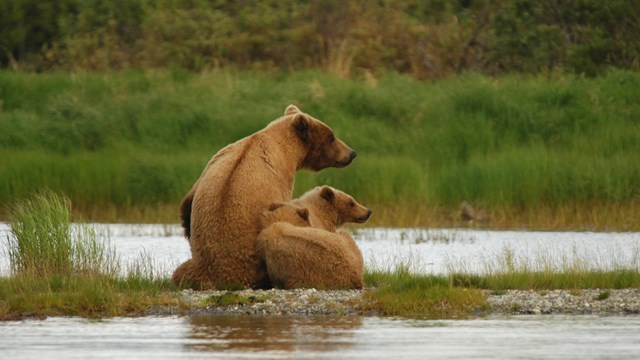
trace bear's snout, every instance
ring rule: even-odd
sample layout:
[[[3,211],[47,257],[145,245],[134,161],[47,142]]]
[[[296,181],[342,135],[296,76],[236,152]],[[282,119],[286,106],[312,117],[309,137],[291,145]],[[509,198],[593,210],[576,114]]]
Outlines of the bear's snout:
[[[348,156],[344,159],[336,162],[337,167],[345,167],[351,163],[353,159],[357,156],[357,152],[355,150],[351,150],[351,151]]]
[[[367,213],[363,216],[356,219],[354,220],[358,223],[363,223],[367,221],[371,215],[373,210],[367,209]]]

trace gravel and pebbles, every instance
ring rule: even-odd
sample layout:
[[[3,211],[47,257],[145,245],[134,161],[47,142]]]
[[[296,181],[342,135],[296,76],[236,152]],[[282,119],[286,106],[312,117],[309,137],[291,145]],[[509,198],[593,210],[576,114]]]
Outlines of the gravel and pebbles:
[[[485,291],[485,295],[493,313],[504,314],[599,314],[603,315],[612,314],[640,314],[640,289],[620,289],[616,290],[606,289],[579,289],[577,290],[550,290],[534,291],[510,290],[503,292]]]
[[[172,308],[155,308],[150,313],[159,314],[178,313],[192,315],[208,314],[217,315],[264,315],[269,316],[292,315],[350,315],[363,313],[363,295],[367,290],[350,290],[328,291],[309,289],[283,290],[273,289],[271,290],[208,291],[183,290],[180,294],[184,307],[180,309]],[[489,306],[488,313],[497,314],[597,314],[602,315],[625,314],[640,314],[640,289],[586,289],[584,290],[530,290],[483,291]],[[480,312],[487,312],[486,308]]]
[[[155,307],[148,312],[149,315],[181,314],[186,315],[272,315],[276,316],[285,315],[352,315],[359,314],[363,299],[362,295],[365,290],[332,290],[328,291],[312,289],[295,289],[291,290],[271,289],[269,290],[207,291],[184,290],[179,294],[184,305],[180,308]]]

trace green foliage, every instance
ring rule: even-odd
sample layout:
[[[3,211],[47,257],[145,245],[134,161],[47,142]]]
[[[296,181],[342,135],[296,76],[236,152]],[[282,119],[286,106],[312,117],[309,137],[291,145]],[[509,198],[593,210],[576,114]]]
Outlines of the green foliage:
[[[0,158],[0,202],[9,203],[45,187],[68,195],[78,208],[178,203],[199,175],[209,158],[224,146],[258,130],[281,115],[285,106],[291,102],[328,125],[360,155],[345,169],[327,169],[317,173],[300,172],[296,179],[296,196],[316,185],[329,184],[352,194],[363,204],[428,204],[452,209],[464,200],[491,208],[632,202],[640,196],[637,180],[640,176],[640,77],[637,73],[613,71],[602,77],[559,76],[554,78],[513,76],[494,79],[475,74],[430,83],[389,72],[378,79],[347,80],[313,71],[296,72],[289,75],[230,71],[211,71],[196,75],[177,72],[128,71],[104,74],[34,74],[0,72]]]
[[[363,0],[337,1],[318,0],[268,1],[171,0],[155,1],[102,0],[98,1],[66,0],[60,1],[6,0],[0,3],[0,65],[26,69],[100,70],[138,68],[177,68],[199,71],[226,66],[274,71],[309,68],[321,68],[333,74],[347,76],[356,73],[368,74],[384,69],[407,73],[420,78],[438,78],[470,70],[491,74],[519,72],[531,73],[564,71],[592,75],[601,73],[610,67],[638,70],[640,53],[640,20],[637,2],[622,0],[602,1],[596,0],[544,1],[522,0],[503,2],[485,0],[469,1],[432,1],[398,0],[372,2]]]

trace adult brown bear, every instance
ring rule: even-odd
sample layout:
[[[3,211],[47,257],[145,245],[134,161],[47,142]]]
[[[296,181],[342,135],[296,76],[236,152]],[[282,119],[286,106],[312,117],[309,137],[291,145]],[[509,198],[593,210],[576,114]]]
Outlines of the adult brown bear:
[[[289,105],[285,110],[284,116],[270,123],[266,128],[225,147],[212,157],[201,175],[183,201],[180,208],[185,234],[189,240],[192,257],[176,269],[172,278],[175,283],[187,285],[200,289],[238,287],[249,288],[263,288],[269,286],[268,275],[255,254],[255,241],[260,230],[260,214],[273,203],[291,201],[295,172],[300,169],[319,170],[329,167],[345,167],[357,156],[355,151],[334,136],[333,131],[322,122],[302,112],[295,105]]]

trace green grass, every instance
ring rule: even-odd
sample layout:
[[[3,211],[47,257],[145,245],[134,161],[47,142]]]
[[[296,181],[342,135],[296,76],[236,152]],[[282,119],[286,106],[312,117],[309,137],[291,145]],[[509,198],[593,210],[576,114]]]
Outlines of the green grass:
[[[0,320],[9,320],[30,317],[63,316],[80,316],[92,318],[120,316],[133,316],[143,314],[153,306],[159,306],[164,305],[177,307],[181,305],[174,286],[169,279],[146,281],[142,284],[139,279],[84,275],[70,276],[49,276],[39,277],[24,275],[17,275],[9,277],[0,277]]]
[[[51,192],[45,191],[16,205],[11,222],[12,236],[7,237],[11,273],[10,277],[0,277],[0,320],[63,315],[98,317],[141,314],[153,305],[181,305],[172,291],[176,289],[170,280],[159,276],[148,256],[144,256],[124,269],[120,268],[120,262],[106,240],[99,237],[93,229],[81,223],[71,226],[70,200]]]
[[[542,251],[534,256],[521,256],[511,249],[505,248],[502,252],[492,255],[487,253],[483,260],[483,269],[480,273],[468,271],[464,263],[449,263],[448,275],[415,274],[409,271],[409,264],[399,264],[394,269],[365,271],[365,283],[373,289],[365,293],[366,302],[365,310],[387,315],[412,317],[416,316],[439,317],[463,316],[472,313],[481,313],[490,311],[481,290],[489,290],[494,294],[503,294],[508,290],[533,290],[542,291],[558,289],[619,289],[640,287],[640,257],[636,253],[629,263],[614,259],[609,265],[604,266],[589,254],[576,254],[570,261],[566,255],[557,260],[553,257],[553,251]],[[604,300],[610,296],[610,291],[604,290],[594,300]]]
[[[640,287],[640,271],[636,269],[625,269],[594,271],[575,271],[539,272],[522,269],[485,275],[471,275],[463,273],[455,273],[448,276],[415,274],[409,272],[406,267],[401,266],[391,271],[367,271],[365,277],[366,285],[373,288],[365,293],[365,304],[362,310],[389,316],[416,317],[451,317],[462,316],[490,311],[481,290],[490,290],[495,294],[500,294],[510,289],[527,290],[576,289],[615,289]],[[595,300],[603,300],[609,297],[609,291],[603,291]]]
[[[516,289],[525,290],[536,289],[540,290],[563,289],[586,289],[609,288],[615,289],[640,287],[640,271],[630,269],[621,269],[619,270],[606,270],[553,272],[519,271],[508,273],[499,273],[488,275],[470,275],[462,273],[451,276],[451,281],[458,286],[492,290],[499,290]]]
[[[70,201],[49,191],[44,191],[28,199],[24,200],[15,206],[11,223],[12,236],[8,237],[8,252],[13,274],[29,274],[33,276],[92,274],[113,275],[117,270],[117,259],[113,258],[113,251],[99,239],[95,230],[81,223],[73,229],[71,223]]]
[[[393,270],[385,271],[365,271],[365,283],[374,289],[365,293],[365,303],[364,310],[379,313],[390,316],[419,317],[443,317],[458,316],[486,309],[485,298],[478,289],[455,286],[444,276],[423,275],[413,274],[409,272],[407,267],[402,265]]]
[[[548,223],[559,217],[553,211],[567,211],[561,217],[571,217],[575,209],[584,222],[565,221],[567,227],[638,230],[638,221],[627,221],[640,213],[640,192],[636,181],[640,173],[640,73],[613,71],[596,79],[573,76],[509,76],[493,78],[472,74],[431,82],[420,81],[389,72],[373,82],[362,79],[343,79],[315,71],[276,73],[222,70],[201,73],[130,71],[99,74],[35,74],[1,71],[0,83],[0,203],[11,203],[45,187],[68,195],[80,212],[100,219],[100,209],[109,209],[108,214],[148,213],[148,221],[177,221],[177,211],[159,216],[156,207],[177,206],[212,155],[222,147],[260,129],[280,115],[287,104],[295,103],[304,111],[328,123],[360,156],[346,169],[327,169],[317,173],[302,172],[297,175],[295,193],[300,194],[321,183],[339,187],[371,207],[390,208],[404,216],[379,220],[390,225],[408,226],[429,221],[414,218],[413,214],[423,210],[444,219],[464,200],[486,208],[493,216],[492,226],[500,226],[500,214],[540,229],[553,226],[530,215],[549,212]],[[616,216],[602,217],[608,206],[618,206]]]
[[[501,252],[492,256],[487,254],[483,261],[482,275],[468,275],[472,272],[466,270],[464,263],[453,263],[449,265],[449,272],[453,274],[451,280],[454,285],[495,290],[516,289],[533,289],[540,290],[563,289],[604,288],[615,289],[640,287],[640,255],[637,250],[627,255],[634,255],[629,259],[622,262],[620,255],[612,254],[613,259],[606,259],[606,265],[593,254],[573,252],[571,256],[560,253],[554,254],[554,249],[542,250],[538,253],[533,255],[521,255],[506,246]]]

